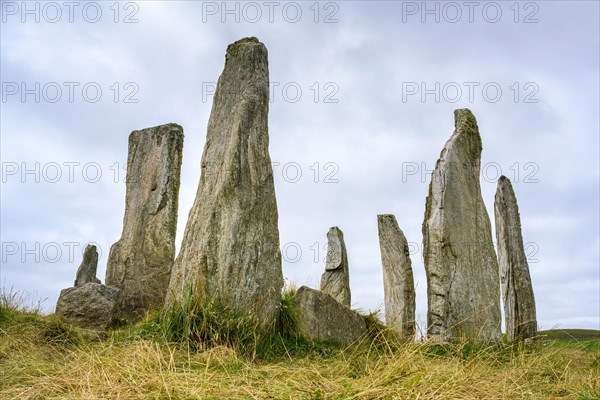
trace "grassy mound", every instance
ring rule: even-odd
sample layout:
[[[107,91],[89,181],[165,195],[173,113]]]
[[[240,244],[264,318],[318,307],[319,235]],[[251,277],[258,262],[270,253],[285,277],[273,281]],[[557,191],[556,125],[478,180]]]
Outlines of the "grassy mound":
[[[349,346],[303,340],[296,335],[293,295],[289,293],[282,299],[282,316],[277,330],[268,334],[261,333],[252,317],[240,315],[217,303],[190,298],[170,310],[153,314],[139,324],[116,328],[105,337],[83,333],[56,318],[0,302],[0,399],[98,399],[102,398],[187,399],[506,399],[600,399],[600,339],[577,340],[549,339],[549,335],[529,345],[501,345],[493,347],[478,347],[465,344],[440,345],[428,342],[408,343],[399,340],[379,322],[376,315],[365,316],[370,332],[360,341]]]

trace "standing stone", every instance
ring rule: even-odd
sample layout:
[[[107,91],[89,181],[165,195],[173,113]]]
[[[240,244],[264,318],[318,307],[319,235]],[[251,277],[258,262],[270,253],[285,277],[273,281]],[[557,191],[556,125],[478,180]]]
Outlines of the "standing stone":
[[[349,283],[349,274],[347,254],[343,233],[338,227],[331,227],[327,234],[328,242],[325,271],[321,277],[320,290],[329,294],[343,305],[350,307],[351,303],[351,295]]]
[[[75,287],[84,285],[84,284],[92,282],[95,283],[101,283],[101,281],[96,277],[98,260],[98,254],[96,246],[88,244],[85,248],[83,255],[83,259],[79,267],[76,275],[76,279],[74,283]]]
[[[426,204],[423,228],[424,259],[428,285],[428,334],[444,340],[460,338],[469,340],[492,341],[500,339],[501,327],[499,271],[493,244],[490,220],[482,198],[479,178],[482,144],[476,120],[470,109],[455,110],[455,131],[445,145],[433,173]]]
[[[507,334],[510,340],[523,340],[535,336],[537,331],[536,310],[534,296],[529,269],[523,243],[518,205],[514,191],[509,179],[502,175],[498,182],[494,205],[495,215],[496,234],[502,294],[504,305],[506,328]]]
[[[407,240],[403,232],[399,227],[394,215],[378,215],[378,230],[383,270],[385,314],[387,326],[395,329],[403,337],[412,338],[415,333],[415,295],[413,275]]]
[[[166,306],[183,299],[191,288],[209,298],[213,298],[236,310],[255,315],[266,328],[273,328],[279,313],[283,280],[279,243],[278,216],[271,161],[268,150],[269,139],[268,134],[269,78],[267,48],[255,38],[245,38],[228,46],[224,70],[218,81],[213,103],[201,165],[202,172],[195,200],[189,215],[180,252],[174,264]]]
[[[131,132],[129,138],[126,185],[126,202],[122,236],[110,249],[106,275],[106,285],[121,289],[116,312],[119,317],[135,320],[140,319],[148,309],[162,306],[166,295],[175,254],[175,241],[183,141],[183,128],[176,124],[168,124]]]
[[[308,287],[303,286],[299,288],[294,297],[295,306],[298,318],[298,327],[300,335],[307,338],[319,340],[333,340],[344,343],[351,343],[360,339],[367,331],[366,323],[362,316],[357,312],[343,305],[330,295]]]

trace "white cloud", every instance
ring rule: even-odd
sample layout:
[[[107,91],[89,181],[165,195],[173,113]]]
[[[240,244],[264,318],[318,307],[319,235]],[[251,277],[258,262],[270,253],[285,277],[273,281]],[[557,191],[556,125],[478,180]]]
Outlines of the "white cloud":
[[[515,24],[507,7],[502,22],[420,23],[419,15],[402,23],[402,2],[339,2],[338,24],[313,23],[314,12],[303,2],[303,20],[288,24],[278,9],[273,24],[264,18],[259,22],[221,23],[218,14],[204,21],[200,2],[140,2],[137,24],[114,23],[107,7],[101,23],[24,23],[15,18],[1,25],[2,82],[98,81],[105,91],[98,104],[78,99],[73,103],[20,102],[18,95],[1,104],[2,162],[99,162],[105,174],[100,182],[23,183],[14,180],[2,185],[2,242],[96,241],[104,251],[98,273],[102,277],[109,247],[120,237],[125,185],[112,182],[110,165],[124,162],[129,131],[170,121],[184,125],[185,139],[177,241],[179,245],[199,178],[199,164],[212,100],[203,101],[202,82],[216,82],[222,68],[227,44],[243,36],[256,35],[268,46],[271,81],[278,81],[270,108],[270,149],[272,160],[282,163],[275,173],[282,245],[297,241],[303,250],[300,261],[283,265],[288,278],[317,287],[325,263],[313,261],[312,243],[324,244],[327,229],[336,224],[344,230],[349,252],[354,306],[366,309],[380,309],[383,296],[376,214],[394,212],[409,241],[419,245],[428,175],[453,128],[453,108],[470,107],[476,114],[483,138],[483,165],[496,165],[513,180],[520,206],[525,240],[537,243],[539,263],[531,264],[539,318],[545,327],[598,327],[599,160],[598,3],[542,2],[537,24]],[[23,263],[18,257],[2,263],[1,285],[38,293],[52,310],[60,289],[70,285],[80,259],[35,263],[29,258]],[[419,94],[403,99],[403,82],[423,83],[429,88],[457,81],[465,91],[464,82],[496,83],[504,90],[498,103],[487,102],[479,88],[472,103],[466,93],[455,103],[427,95],[423,103]],[[413,256],[417,294],[417,313],[426,320],[426,280],[419,252]],[[109,85],[133,81],[139,86],[138,104],[114,103]],[[492,220],[495,183],[490,174],[482,177],[482,193]],[[298,162],[303,174],[299,183],[287,182],[280,169],[289,162]],[[303,95],[296,104],[282,98],[282,86],[290,81],[301,86]],[[336,163],[338,183],[323,183],[325,162]],[[527,81],[538,85],[537,103],[522,103]],[[335,84],[337,103],[323,103],[328,81]],[[402,167],[414,162],[419,171],[403,180]],[[536,184],[522,181],[537,166]],[[513,83],[518,82],[520,101],[515,103]],[[318,162],[321,169],[317,184],[312,166]],[[320,100],[313,101],[316,81]]]

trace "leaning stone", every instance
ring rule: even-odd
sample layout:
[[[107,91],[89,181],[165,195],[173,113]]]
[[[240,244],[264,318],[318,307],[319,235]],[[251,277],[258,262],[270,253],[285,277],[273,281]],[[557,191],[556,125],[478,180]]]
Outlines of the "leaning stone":
[[[148,309],[161,307],[164,303],[175,254],[175,241],[183,141],[184,137],[182,127],[176,124],[167,124],[132,132],[129,137],[129,146],[127,167],[126,202],[122,236],[110,249],[106,274],[106,284],[122,289],[116,311],[119,317],[134,320],[142,318]]]
[[[407,239],[398,224],[394,215],[378,215],[378,229],[383,271],[386,326],[394,328],[402,337],[410,338],[415,335],[415,295],[413,274]]]
[[[269,139],[268,130],[269,82],[267,48],[255,38],[246,38],[228,45],[224,69],[219,79],[213,102],[202,159],[202,172],[195,200],[189,215],[180,251],[174,264],[166,306],[182,300],[191,288],[204,296],[216,299],[238,311],[255,315],[265,327],[274,328],[279,312],[283,282],[278,225],[278,216],[272,167],[268,149]]]
[[[445,341],[459,338],[477,341],[495,341],[500,339],[501,327],[499,269],[493,244],[490,220],[482,198],[479,178],[482,144],[476,120],[469,109],[455,110],[455,131],[445,145],[433,173],[426,204],[423,228],[424,257],[428,288],[428,332],[430,336],[439,336]]]
[[[327,250],[325,271],[321,278],[320,290],[329,294],[345,306],[350,307],[351,303],[351,295],[349,283],[349,274],[347,253],[343,233],[338,227],[331,227],[327,234],[328,244]]]
[[[494,205],[495,213],[495,221],[502,294],[504,304],[506,331],[510,340],[526,340],[535,336],[537,332],[536,308],[530,273],[524,248],[523,243],[519,210],[515,194],[509,178],[502,176],[498,182]]]
[[[98,260],[98,254],[96,246],[88,244],[85,248],[83,255],[83,259],[79,267],[76,275],[76,279],[74,283],[75,287],[84,285],[84,284],[92,282],[95,283],[101,283],[101,281],[96,277]]]
[[[119,289],[107,286],[97,283],[87,283],[80,286],[65,289],[61,291],[56,308],[56,314],[72,324],[82,328],[96,330],[102,330],[107,329],[113,319],[115,308],[119,294]]]
[[[344,343],[351,343],[360,339],[367,331],[367,327],[363,318],[358,312],[354,311],[338,302],[338,301],[328,294],[302,285],[298,290],[294,298],[298,315],[300,335],[307,338],[318,340],[333,340]]]

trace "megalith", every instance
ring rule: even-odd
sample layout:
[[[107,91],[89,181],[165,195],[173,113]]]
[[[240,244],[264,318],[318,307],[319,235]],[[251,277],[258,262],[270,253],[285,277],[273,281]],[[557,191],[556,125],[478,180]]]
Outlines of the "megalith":
[[[254,37],[242,39],[227,47],[224,69],[218,81],[208,125],[206,140],[201,162],[201,176],[195,200],[189,214],[180,251],[174,263],[166,305],[183,300],[190,290],[197,291],[203,296],[215,299],[234,309],[255,315],[264,326],[273,328],[278,317],[283,283],[278,224],[278,214],[271,161],[269,154],[268,117],[269,95],[268,53],[263,43]]]
[[[327,234],[328,244],[326,258],[325,272],[322,274],[320,286],[321,291],[329,294],[343,305],[350,307],[351,303],[351,295],[349,283],[349,274],[347,253],[343,233],[338,227],[331,227]]]
[[[386,325],[396,330],[402,337],[409,338],[415,336],[415,293],[412,267],[407,240],[403,232],[399,227],[394,215],[377,215],[379,240],[383,272],[385,313]]]
[[[501,289],[504,306],[506,330],[509,339],[518,341],[534,337],[537,331],[536,311],[535,302],[530,273],[523,243],[519,210],[515,194],[510,180],[502,175],[498,182],[494,205],[496,234],[500,275]]]
[[[151,308],[161,307],[164,303],[175,255],[175,237],[176,233],[182,152],[184,136],[182,126],[172,123],[132,132],[129,137],[126,182],[126,205],[121,238],[110,248],[106,274],[106,285],[121,289],[116,310],[117,316],[131,320],[138,320]]]
[[[463,339],[474,341],[495,341],[501,338],[501,325],[499,269],[493,244],[490,220],[481,195],[480,180],[480,162],[482,143],[475,117],[468,109],[455,110],[455,130],[443,148],[432,175],[426,202],[424,223],[422,228],[424,257],[428,288],[428,334],[442,340]]]

